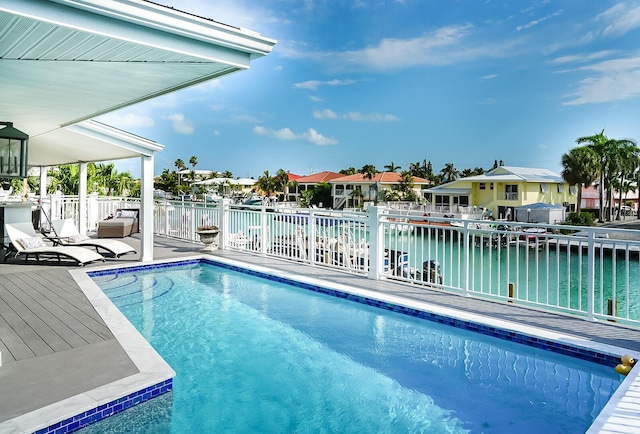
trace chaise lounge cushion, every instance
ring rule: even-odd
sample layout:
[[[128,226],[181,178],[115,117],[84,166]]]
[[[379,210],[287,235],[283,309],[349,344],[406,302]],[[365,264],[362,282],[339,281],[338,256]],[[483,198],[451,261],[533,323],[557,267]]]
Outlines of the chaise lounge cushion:
[[[17,240],[25,250],[29,250],[39,248],[43,248],[48,246],[45,243],[42,239],[42,238],[35,236],[37,237],[33,237],[21,238]]]

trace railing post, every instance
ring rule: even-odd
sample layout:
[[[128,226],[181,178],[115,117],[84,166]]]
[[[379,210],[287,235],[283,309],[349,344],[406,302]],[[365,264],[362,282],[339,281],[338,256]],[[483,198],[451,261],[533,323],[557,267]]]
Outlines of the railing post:
[[[264,256],[267,252],[267,246],[269,242],[270,233],[269,232],[268,216],[265,205],[260,208],[260,254]]]
[[[97,228],[98,223],[99,219],[98,214],[99,216],[98,209],[98,192],[93,192],[89,194],[87,206],[88,214],[88,220],[87,224],[88,226],[88,230],[93,231]]]
[[[594,299],[595,277],[595,231],[590,228],[588,238],[587,263],[587,313],[587,320],[593,322],[597,321],[594,315]]]
[[[224,250],[227,244],[227,240],[229,237],[230,230],[229,225],[229,220],[231,200],[232,199],[224,198],[220,201],[219,215],[219,219],[218,226],[220,231],[219,236],[219,249]]]
[[[384,233],[381,221],[382,209],[377,206],[369,206],[368,211],[370,236],[369,249],[369,265],[368,278],[374,280],[378,280],[382,270],[382,263],[384,255]]]
[[[469,221],[465,221],[463,229],[463,270],[462,277],[461,288],[464,292],[464,296],[470,296],[469,291],[469,271],[470,263],[469,259],[470,251],[470,242]]]
[[[309,245],[308,252],[308,260],[311,265],[315,265],[316,259],[316,219],[315,212],[311,209],[309,213],[308,224],[308,234],[309,240],[308,247]]]

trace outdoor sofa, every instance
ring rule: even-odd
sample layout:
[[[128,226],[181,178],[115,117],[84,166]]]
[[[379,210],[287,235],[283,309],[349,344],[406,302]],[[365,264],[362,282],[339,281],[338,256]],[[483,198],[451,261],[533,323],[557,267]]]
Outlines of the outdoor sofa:
[[[123,238],[139,231],[139,209],[118,209],[114,215],[114,216],[98,223],[98,227],[97,234],[98,238]]]

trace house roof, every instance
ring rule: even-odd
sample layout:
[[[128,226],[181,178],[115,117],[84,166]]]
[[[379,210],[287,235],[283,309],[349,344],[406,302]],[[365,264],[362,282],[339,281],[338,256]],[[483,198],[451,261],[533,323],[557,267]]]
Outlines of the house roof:
[[[324,171],[310,175],[304,176],[299,177],[296,181],[301,184],[316,184],[322,182],[328,182],[334,179],[339,178],[345,176],[339,173],[328,171]]]
[[[14,127],[29,135],[29,167],[132,157],[162,149],[161,145],[120,132],[104,124],[98,125],[87,121],[102,114],[250,67],[250,61],[269,53],[276,42],[251,31],[226,25],[144,0],[61,0],[41,1],[3,0],[0,6],[0,93],[0,121],[13,122]],[[134,146],[125,144],[131,137]]]
[[[401,174],[396,172],[379,172],[371,179],[365,178],[365,175],[359,173],[352,175],[343,176],[338,178],[332,179],[329,183],[336,183],[367,184],[375,183],[394,184],[398,184],[401,180]],[[417,185],[430,185],[432,181],[417,177],[413,177],[413,183]]]
[[[561,183],[565,182],[560,174],[547,169],[510,166],[502,166],[491,170],[484,174],[463,178],[460,180],[468,181],[481,182],[485,181],[492,182],[516,181],[533,182],[540,182]]]
[[[441,194],[460,194],[460,190],[466,190],[470,193],[470,189],[466,186],[470,182],[474,183],[483,182],[530,182],[553,183],[566,183],[561,175],[547,169],[518,167],[512,166],[502,166],[491,170],[485,174],[467,177],[427,189],[426,192]],[[459,187],[462,183],[465,187]]]

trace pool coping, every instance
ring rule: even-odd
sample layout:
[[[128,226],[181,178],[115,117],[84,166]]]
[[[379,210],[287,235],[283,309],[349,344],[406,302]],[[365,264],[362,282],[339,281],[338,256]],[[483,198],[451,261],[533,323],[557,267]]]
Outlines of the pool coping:
[[[96,311],[102,318],[120,345],[140,372],[115,381],[0,423],[0,433],[47,433],[70,432],[120,412],[132,406],[172,390],[172,379],[176,376],[175,372],[126,318],[89,276],[85,270],[69,270],[71,275]],[[121,269],[122,264],[99,268]]]
[[[320,287],[419,311],[544,339],[617,357],[627,353],[638,360],[640,353],[604,343],[596,342],[574,335],[557,332],[484,315],[472,313],[359,287],[349,286],[340,283],[223,257],[204,254],[179,258],[165,259],[133,264],[112,264],[87,270],[70,270],[71,275],[112,332],[114,336],[139,370],[139,373],[25,414],[0,424],[0,431],[9,433],[28,432],[56,432],[61,422],[92,416],[100,420],[99,410],[110,404],[118,405],[119,400],[142,393],[153,397],[148,389],[158,385],[166,391],[171,390],[171,381],[176,374],[103,292],[89,275],[120,269],[142,269],[161,265],[174,266],[180,263],[196,263],[203,260],[270,275],[274,277]],[[631,429],[640,429],[640,419],[637,415],[640,410],[640,369],[634,369],[623,381],[587,432],[627,432]]]

